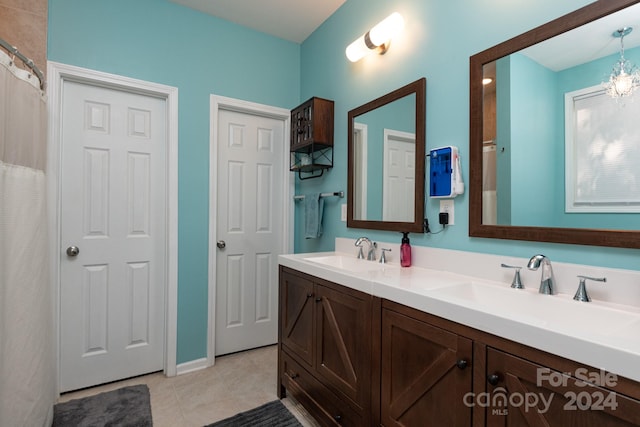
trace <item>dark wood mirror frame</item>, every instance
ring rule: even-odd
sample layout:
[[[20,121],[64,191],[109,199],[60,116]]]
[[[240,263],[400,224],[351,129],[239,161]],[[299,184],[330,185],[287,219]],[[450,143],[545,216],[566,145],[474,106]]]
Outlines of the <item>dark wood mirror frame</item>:
[[[640,231],[543,227],[490,225],[482,225],[482,183],[483,107],[483,87],[481,82],[483,75],[483,65],[518,51],[635,4],[640,0],[603,0],[597,1],[566,15],[472,56],[470,60],[470,168],[469,236],[492,238],[586,245],[634,248],[640,248]]]
[[[347,207],[347,227],[393,231],[423,233],[424,203],[425,142],[426,98],[426,79],[422,78],[418,80],[356,108],[348,112],[348,184]],[[353,171],[354,153],[354,118],[412,94],[416,95],[415,108],[415,141],[416,149],[415,156],[416,162],[414,222],[401,222],[362,220],[354,220],[354,175]]]

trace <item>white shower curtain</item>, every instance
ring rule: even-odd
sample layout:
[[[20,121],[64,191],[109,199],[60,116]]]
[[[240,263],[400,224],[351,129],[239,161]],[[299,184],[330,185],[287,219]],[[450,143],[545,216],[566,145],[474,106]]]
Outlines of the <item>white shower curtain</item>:
[[[37,78],[14,66],[8,55],[0,50],[0,426],[47,426],[51,423],[56,394],[55,352],[53,303],[49,269],[45,166],[46,160],[47,109],[45,99],[39,88]]]

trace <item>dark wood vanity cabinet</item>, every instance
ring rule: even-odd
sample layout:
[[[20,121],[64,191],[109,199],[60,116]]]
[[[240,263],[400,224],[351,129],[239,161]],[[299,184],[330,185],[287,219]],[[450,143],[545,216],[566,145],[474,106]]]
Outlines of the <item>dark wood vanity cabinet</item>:
[[[471,340],[418,319],[384,307],[382,311],[381,358],[381,420],[383,426],[419,426],[426,425],[458,427],[471,425],[471,407],[464,405],[464,395],[472,390],[472,344]]]
[[[285,268],[280,267],[280,340],[279,363],[279,394],[283,398],[287,390],[308,409],[321,424],[328,425],[342,425],[363,426],[371,424],[371,377],[372,331],[371,326],[372,296]]]
[[[322,426],[447,426],[495,427],[500,426],[598,427],[640,426],[640,383],[605,372],[387,300],[375,297],[280,266],[279,391],[280,398],[289,393],[301,403]]]

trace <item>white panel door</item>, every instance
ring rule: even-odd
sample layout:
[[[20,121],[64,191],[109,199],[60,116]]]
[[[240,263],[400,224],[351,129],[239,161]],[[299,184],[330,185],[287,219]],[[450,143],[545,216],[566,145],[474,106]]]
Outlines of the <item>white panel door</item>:
[[[415,204],[415,135],[409,133],[385,129],[384,140],[383,193],[383,221],[389,221],[414,222]]]
[[[215,354],[220,355],[277,343],[278,266],[277,258],[283,248],[283,187],[280,181],[283,165],[284,122],[280,120],[220,109],[218,117],[217,206],[217,236],[218,246],[216,260],[216,313]]]
[[[60,391],[68,391],[163,369],[164,355],[166,200],[165,182],[166,130],[165,100],[157,98],[72,82],[65,82],[63,87],[61,183],[60,328]],[[77,247],[79,251],[75,256],[71,247]]]

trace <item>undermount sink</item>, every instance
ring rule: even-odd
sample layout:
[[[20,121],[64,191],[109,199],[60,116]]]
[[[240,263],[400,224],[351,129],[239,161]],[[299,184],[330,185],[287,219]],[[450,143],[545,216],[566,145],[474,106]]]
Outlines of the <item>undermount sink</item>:
[[[461,277],[450,277],[452,274],[430,271],[426,274],[418,274],[423,270],[402,269],[398,265],[382,264],[376,261],[370,261],[351,256],[333,253],[326,253],[305,257],[304,260],[333,271],[351,274],[356,279],[368,282],[382,281],[379,290],[383,288],[410,288],[419,293],[425,292],[440,301],[448,302],[510,321],[516,321],[571,336],[577,336],[596,341],[605,340],[617,342],[628,340],[628,336],[635,336],[640,328],[640,310],[630,310],[610,304],[595,302],[587,303],[575,301],[568,295],[542,295],[532,288],[520,290],[487,282],[466,279],[460,283]]]
[[[315,256],[304,258],[305,260],[324,265],[330,267],[355,273],[362,273],[379,271],[389,265],[387,264],[381,264],[376,261],[370,261],[353,257],[338,255],[328,255],[324,256]]]
[[[433,293],[443,300],[471,305],[484,311],[510,318],[524,320],[528,323],[535,325],[578,334],[590,334],[628,337],[640,328],[640,312],[628,311],[594,303],[587,303],[575,301],[566,295],[544,295],[532,290],[520,290],[481,283],[471,282],[442,287],[433,290]]]

